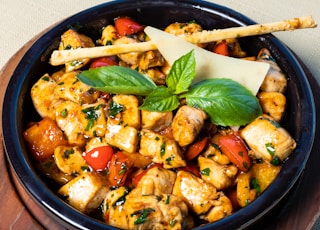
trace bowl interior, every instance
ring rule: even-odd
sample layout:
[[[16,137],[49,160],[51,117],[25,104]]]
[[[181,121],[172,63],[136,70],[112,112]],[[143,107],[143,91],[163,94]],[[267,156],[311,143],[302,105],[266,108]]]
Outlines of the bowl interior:
[[[33,198],[51,214],[64,223],[76,228],[103,228],[108,229],[109,227],[90,217],[83,215],[66,204],[55,195],[50,189],[50,183],[38,176],[22,136],[28,122],[40,119],[33,107],[29,93],[32,86],[44,73],[52,73],[60,67],[51,67],[48,62],[52,51],[58,48],[60,40],[60,35],[71,26],[80,28],[80,32],[92,37],[94,41],[100,37],[101,29],[104,25],[113,23],[114,18],[122,15],[131,17],[143,24],[161,28],[173,22],[185,22],[193,20],[198,22],[206,29],[222,28],[254,24],[252,20],[230,9],[211,3],[195,0],[171,1],[135,0],[109,2],[89,9],[79,13],[65,20],[48,31],[39,39],[35,43],[24,56],[14,72],[8,85],[3,104],[3,136],[7,155],[12,167],[23,185]],[[198,227],[202,229],[225,229],[246,227],[255,222],[270,210],[285,196],[295,183],[304,168],[310,153],[314,137],[315,111],[312,93],[305,74],[298,62],[288,48],[272,35],[266,35],[243,38],[239,39],[242,46],[250,55],[256,55],[261,48],[265,47],[269,49],[279,65],[288,78],[287,103],[286,115],[281,124],[286,128],[298,143],[297,148],[285,163],[279,175],[271,186],[256,200],[251,204],[230,216],[218,222]]]

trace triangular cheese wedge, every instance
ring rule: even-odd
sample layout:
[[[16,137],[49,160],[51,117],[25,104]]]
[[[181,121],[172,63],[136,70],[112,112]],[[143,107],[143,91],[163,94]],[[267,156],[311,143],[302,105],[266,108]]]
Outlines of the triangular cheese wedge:
[[[251,61],[219,55],[201,48],[184,40],[184,39],[165,32],[147,25],[144,31],[150,38],[152,42],[154,42],[160,52],[169,63],[171,65],[179,58],[193,49],[195,51],[196,67],[196,75],[193,83],[196,83],[202,80],[213,78],[228,78],[238,82],[250,90],[255,96],[258,91],[270,67],[267,63]]]

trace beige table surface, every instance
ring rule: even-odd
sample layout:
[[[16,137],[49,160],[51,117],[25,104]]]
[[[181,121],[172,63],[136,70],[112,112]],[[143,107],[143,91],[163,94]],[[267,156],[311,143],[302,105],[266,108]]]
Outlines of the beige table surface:
[[[15,0],[0,0],[0,69],[2,69],[10,58],[26,43],[51,25],[59,21],[80,11],[107,1],[103,0],[31,0],[27,1]],[[313,15],[314,19],[320,24],[320,13],[319,0],[307,0],[305,1],[291,0],[211,0],[210,1],[233,9],[246,15],[257,22],[262,23],[282,20],[307,15]],[[320,27],[313,29],[301,30],[293,32],[280,32],[273,34],[276,36],[291,48],[303,61],[320,84]]]

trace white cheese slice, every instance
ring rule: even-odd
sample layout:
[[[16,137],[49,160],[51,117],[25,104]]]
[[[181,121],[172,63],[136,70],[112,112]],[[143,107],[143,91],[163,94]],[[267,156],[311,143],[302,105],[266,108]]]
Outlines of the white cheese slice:
[[[196,75],[193,84],[203,80],[211,78],[228,78],[238,82],[250,90],[255,96],[258,91],[270,67],[267,63],[251,61],[219,55],[201,48],[184,40],[184,39],[165,32],[147,25],[144,31],[150,38],[152,42],[154,42],[160,52],[169,63],[171,65],[179,58],[193,49],[195,54],[196,64]]]

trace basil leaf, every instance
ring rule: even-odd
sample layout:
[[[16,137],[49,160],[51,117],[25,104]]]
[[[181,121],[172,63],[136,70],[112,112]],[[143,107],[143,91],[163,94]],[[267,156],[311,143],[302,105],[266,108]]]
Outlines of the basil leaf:
[[[175,109],[179,106],[179,101],[178,96],[171,93],[168,88],[162,87],[158,87],[145,99],[143,103],[139,108],[143,110],[153,111],[160,112],[164,112],[171,111]]]
[[[244,125],[250,122],[263,113],[257,98],[246,88],[237,82],[230,79],[217,79],[209,79],[198,83],[191,88],[186,94],[180,96],[185,97],[188,105],[202,109],[209,115],[212,123],[223,126],[233,126]]]
[[[194,50],[191,50],[191,51],[184,55],[174,62],[170,70],[166,79],[166,83],[171,92],[175,94],[179,94],[185,92],[187,92],[194,78],[196,69],[196,63],[194,55]]]
[[[132,94],[145,96],[150,94],[157,86],[155,84],[151,79],[135,70],[128,68],[120,66],[106,66],[83,71],[77,75],[78,79],[84,83],[92,87],[101,91],[116,94]]]

